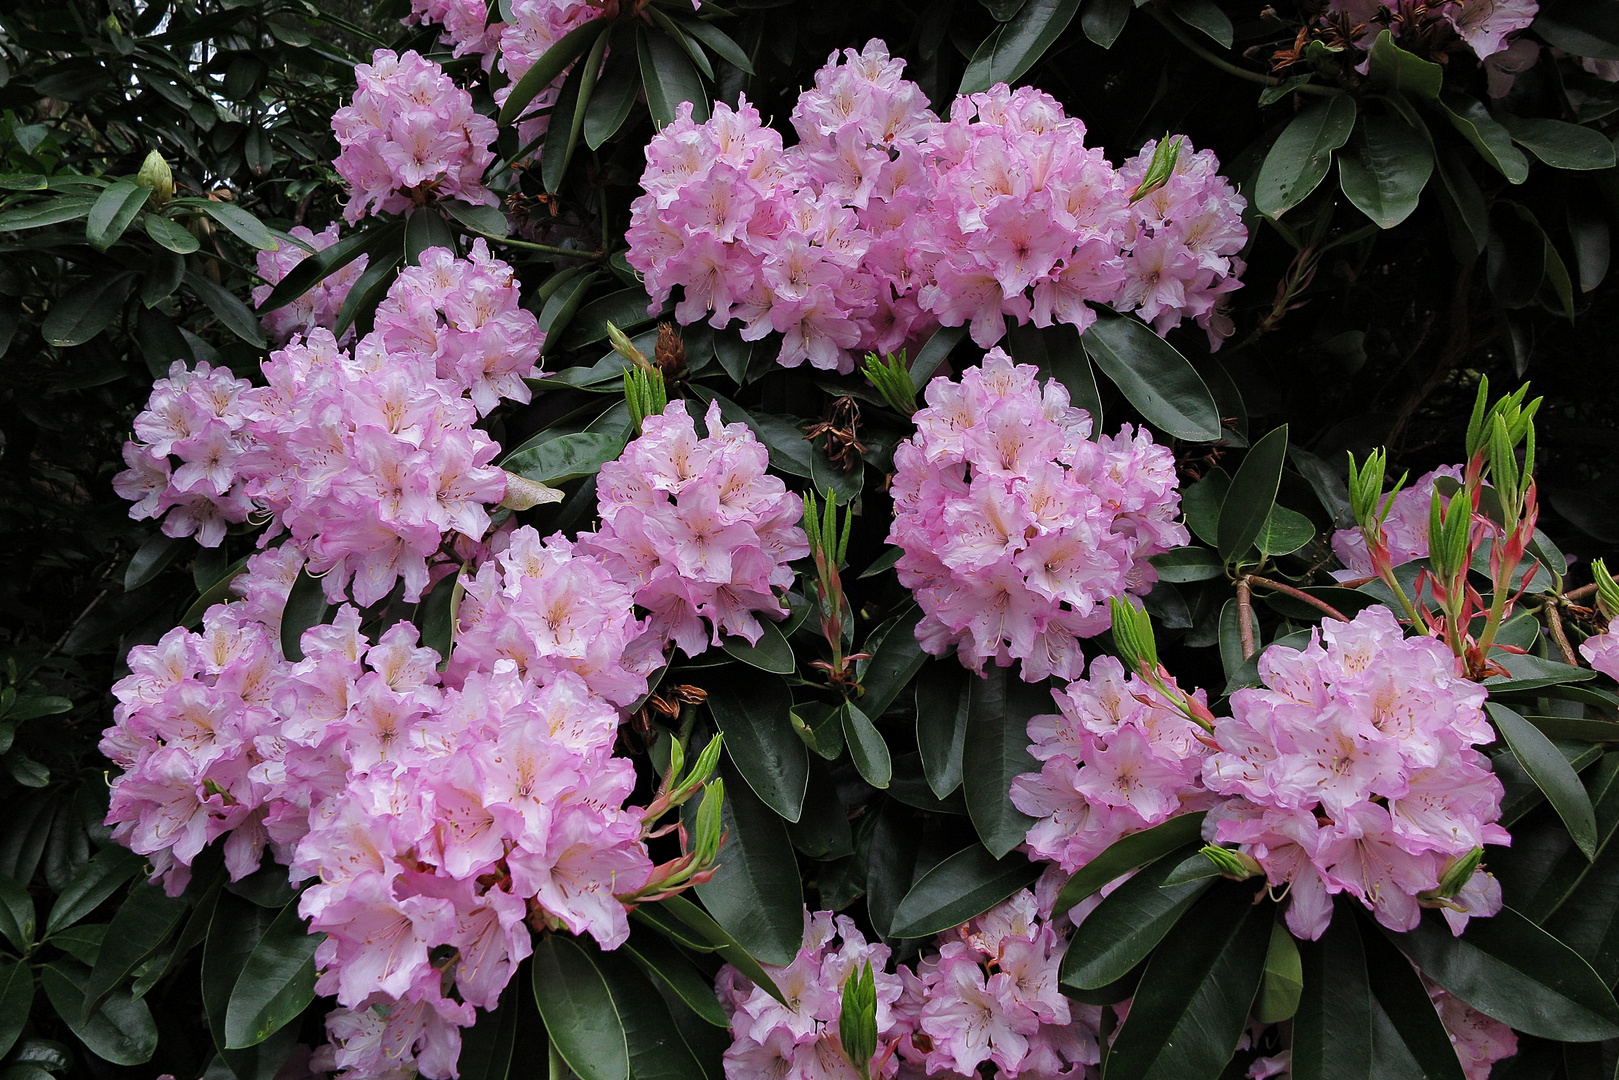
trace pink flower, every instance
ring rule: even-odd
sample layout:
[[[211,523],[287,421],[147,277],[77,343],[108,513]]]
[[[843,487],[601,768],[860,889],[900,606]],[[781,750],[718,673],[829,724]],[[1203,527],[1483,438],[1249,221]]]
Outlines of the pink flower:
[[[319,326],[334,331],[340,310],[353,284],[366,269],[369,257],[364,254],[328,275],[296,300],[262,316],[261,321],[269,338],[282,345],[295,334],[307,335]],[[259,275],[266,284],[254,287],[251,295],[255,306],[263,304],[277,284],[310,254],[295,244],[280,243],[274,250],[258,252],[256,261]],[[331,247],[338,239],[338,225],[334,222],[318,234],[301,225],[290,229],[290,235],[317,251]],[[344,332],[343,343],[348,343],[354,337],[352,328]]]

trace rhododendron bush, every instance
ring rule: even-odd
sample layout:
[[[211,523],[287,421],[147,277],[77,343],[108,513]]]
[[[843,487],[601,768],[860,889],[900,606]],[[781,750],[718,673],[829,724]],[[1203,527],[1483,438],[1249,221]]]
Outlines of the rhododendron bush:
[[[1595,1077],[1618,1046],[1619,587],[1601,559],[1616,535],[1601,460],[1569,450],[1613,419],[1598,412],[1619,76],[1619,16],[1603,3],[1095,0],[870,5],[666,0],[412,0],[365,13],[321,5],[74,2],[1,14],[0,354],[50,389],[1,413],[4,459],[43,478],[15,516],[72,523],[4,596],[34,622],[6,639],[0,746],[0,1080],[62,1076],[338,1080],[948,1080]],[[39,600],[41,566],[89,594]]]

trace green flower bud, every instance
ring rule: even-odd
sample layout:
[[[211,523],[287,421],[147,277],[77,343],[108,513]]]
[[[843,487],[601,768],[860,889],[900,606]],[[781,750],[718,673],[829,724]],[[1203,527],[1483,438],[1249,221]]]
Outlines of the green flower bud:
[[[1483,847],[1475,847],[1470,852],[1450,858],[1442,872],[1437,893],[1440,898],[1449,899],[1457,896],[1474,876],[1481,862],[1484,852]]]
[[[705,787],[703,799],[697,810],[693,848],[698,867],[706,869],[712,864],[720,848],[723,830],[722,815],[724,796],[724,779],[716,778]]]
[[[850,975],[844,984],[839,1025],[840,1040],[846,1058],[864,1080],[868,1079],[871,1060],[876,1051],[877,1033],[875,1016],[876,1004],[875,984],[872,966],[869,960]]]
[[[173,197],[175,190],[171,169],[158,150],[151,150],[145,159],[136,176],[136,184],[153,189],[149,199],[154,208],[161,208]]]
[[[1261,875],[1264,872],[1256,860],[1244,853],[1215,845],[1205,845],[1201,850],[1202,854],[1219,869],[1223,875],[1239,880]]]

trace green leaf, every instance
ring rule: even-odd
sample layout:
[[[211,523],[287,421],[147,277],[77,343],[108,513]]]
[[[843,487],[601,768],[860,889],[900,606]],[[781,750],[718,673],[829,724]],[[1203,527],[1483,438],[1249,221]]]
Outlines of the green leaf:
[[[420,626],[422,645],[432,649],[439,655],[441,667],[447,662],[452,648],[459,604],[465,592],[458,572],[442,579],[425,594],[417,610],[417,620]]]
[[[1112,892],[1087,916],[1072,936],[1060,969],[1061,985],[1077,990],[1094,990],[1116,982],[1147,957],[1213,883],[1208,878],[1175,885],[1165,885],[1167,877],[1180,866],[1180,858],[1164,857],[1146,866]]]
[[[1427,1080],[1465,1080],[1464,1072],[1450,1038],[1418,974],[1383,934],[1362,934],[1368,980],[1377,1004]],[[1360,918],[1363,927],[1368,920]]]
[[[392,242],[396,243],[403,230],[403,223],[391,222],[382,226],[348,236],[300,261],[276,284],[257,310],[261,313],[268,313],[301,297],[326,277],[359,258]]]
[[[1357,110],[1353,96],[1344,94],[1312,102],[1293,119],[1271,147],[1259,172],[1253,194],[1253,202],[1261,212],[1273,217],[1280,217],[1307,198],[1326,175],[1334,152],[1348,140],[1353,129]]]
[[[1019,890],[1030,886],[1039,873],[1039,867],[1020,854],[1010,854],[997,860],[982,845],[974,844],[938,862],[913,884],[894,912],[891,935],[896,938],[922,938],[946,931],[975,917]]]
[[[609,29],[610,19],[596,18],[573,29],[555,42],[514,85],[497,118],[498,126],[510,127],[538,95],[555,81],[565,68],[585,53],[600,35]]]
[[[1272,926],[1271,937],[1266,957],[1264,975],[1259,995],[1254,1008],[1254,1017],[1262,1023],[1277,1023],[1293,1018],[1298,1010],[1304,985],[1303,967],[1298,945],[1282,921],[1275,921]],[[1199,853],[1197,857],[1212,868],[1212,864]]]
[[[502,468],[537,483],[552,485],[598,473],[602,465],[617,458],[623,452],[624,442],[618,436],[595,432],[581,432],[559,436],[531,448],[520,450],[500,463]]]
[[[593,300],[579,311],[561,344],[564,350],[574,350],[608,339],[607,323],[611,322],[621,330],[630,331],[654,321],[660,315],[648,311],[649,299],[643,288],[636,287],[618,291]]]
[[[545,299],[538,317],[539,332],[543,335],[542,350],[549,352],[553,346],[562,346],[561,337],[579,309],[585,296],[603,271],[586,267],[570,267],[560,272],[546,284],[557,283],[557,287]]]
[[[1597,842],[1596,821],[1591,801],[1577,774],[1563,755],[1543,733],[1517,713],[1501,705],[1489,702],[1487,709],[1494,726],[1529,776],[1545,795],[1564,823],[1575,843],[1589,859],[1595,857]]]
[[[1384,934],[1432,980],[1483,1013],[1528,1034],[1561,1041],[1598,1041],[1619,1037],[1619,1008],[1604,982],[1580,955],[1511,908],[1503,908],[1496,916],[1471,920],[1463,936],[1454,937],[1438,913],[1428,912],[1415,930],[1399,936],[1384,929]]]
[[[138,184],[133,179],[120,179],[104,189],[91,208],[86,221],[86,238],[98,251],[105,251],[120,238],[142,209],[151,193],[151,189]]]
[[[142,1064],[150,1060],[157,1047],[158,1032],[149,1008],[144,1001],[134,1000],[127,990],[116,990],[87,1018],[83,1018],[84,988],[91,969],[74,960],[63,958],[45,966],[39,971],[40,982],[58,1016],[93,1054],[113,1064],[130,1066]]]
[[[912,680],[927,660],[916,637],[915,629],[921,617],[920,609],[909,607],[877,628],[867,640],[865,651],[873,653],[872,658],[864,663],[861,680],[865,692],[859,701],[866,715],[879,718]]]
[[[1096,322],[1082,336],[1086,352],[1148,422],[1174,437],[1192,441],[1211,441],[1221,438],[1220,416],[1212,395],[1191,364],[1175,348],[1138,320],[1098,310]]]
[[[706,45],[727,62],[747,74],[753,74],[754,70],[748,56],[736,42],[716,26],[697,18],[680,17],[673,20],[683,31]]]
[[[1039,766],[1028,752],[1028,719],[1054,708],[1049,694],[1039,687],[1029,685],[1003,667],[987,664],[983,677],[971,680],[963,759],[973,764],[964,774],[963,790],[970,818],[985,847],[999,859],[1023,841],[1033,819],[1017,810],[1010,800],[1010,785],[1017,775],[1039,771]]]
[[[0,1057],[8,1054],[27,1024],[35,992],[33,971],[27,963],[0,958]]]
[[[841,723],[851,757],[862,779],[875,788],[886,789],[892,776],[892,760],[887,744],[870,719],[853,702],[845,702],[839,709]]]
[[[601,68],[603,55],[609,35],[605,32],[596,36],[589,51],[567,76],[551,114],[552,120],[546,133],[540,159],[542,184],[547,192],[559,191],[579,140],[586,114]]]
[[[520,1011],[519,994],[504,994],[495,1011],[489,1012],[479,1011],[474,1026],[463,1031],[461,1051],[456,1065],[460,1080],[507,1080],[512,1066]]]
[[[114,916],[85,986],[86,1008],[92,1012],[109,993],[138,967],[157,953],[179,927],[191,907],[185,899],[168,897],[161,887],[147,882],[136,887]]]
[[[1550,118],[1521,118],[1502,112],[1497,118],[1509,133],[1512,140],[1549,166],[1562,170],[1583,171],[1611,169],[1616,163],[1614,144],[1598,130]]]
[[[1231,48],[1234,38],[1234,28],[1229,17],[1211,0],[1171,0],[1170,8],[1174,15],[1189,26],[1200,31],[1224,48]]]
[[[1531,29],[1544,41],[1578,56],[1619,61],[1619,8],[1610,3],[1599,3],[1588,0],[1545,0]]]
[[[732,783],[735,774],[728,769],[723,819],[728,835],[712,878],[695,889],[713,918],[749,953],[770,964],[789,964],[802,943],[803,898],[796,859],[784,821],[740,784]]]
[[[725,652],[751,666],[773,674],[790,675],[796,670],[796,661],[791,646],[775,623],[762,618],[759,622],[761,632],[758,642],[751,644],[744,638],[728,634],[722,636],[721,647]]]
[[[498,206],[476,205],[460,200],[441,200],[437,205],[456,221],[474,233],[497,239],[504,239],[509,234],[509,224],[507,218]]]
[[[1348,152],[1338,155],[1340,182],[1346,197],[1381,229],[1389,229],[1403,221],[1415,210],[1421,193],[1433,173],[1434,161],[1429,141],[1416,132],[1400,117],[1362,114]]]
[[[683,1039],[664,999],[644,973],[622,955],[594,950],[591,958],[606,984],[626,1037],[631,1073],[635,1080],[705,1080],[705,1073]]]
[[[532,962],[532,991],[552,1044],[580,1080],[630,1080],[630,1061],[626,1033],[616,1004],[596,960],[580,941],[555,933],[536,938]]]
[[[764,988],[779,1001],[785,1002],[784,996],[769,975],[746,949],[706,912],[681,895],[675,895],[653,904],[642,905],[632,912],[632,917],[645,913],[658,912],[652,925],[658,925],[667,935],[670,922],[676,922],[692,931],[755,984]]]
[[[78,922],[93,912],[103,902],[139,872],[145,864],[145,859],[122,847],[114,845],[102,849],[72,878],[57,897],[48,916],[45,932],[47,937]]]
[[[637,28],[636,44],[645,96],[655,124],[660,129],[674,121],[678,104],[688,101],[692,103],[691,115],[694,122],[704,123],[709,117],[708,100],[700,77],[682,47],[665,33],[652,31],[643,26]]]
[[[999,83],[1014,84],[1037,63],[1063,33],[1080,7],[1080,0],[1028,0],[1016,16],[993,33],[978,47],[964,73],[958,94],[970,94],[984,91]]]
[[[1551,661],[1531,654],[1501,653],[1490,658],[1508,671],[1506,675],[1489,676],[1483,683],[1492,696],[1508,693],[1539,689],[1560,684],[1585,681],[1595,677],[1596,672],[1588,668]]]
[[[1072,406],[1084,409],[1091,417],[1093,438],[1101,433],[1103,421],[1103,410],[1094,372],[1081,335],[1070,326],[1060,325],[1043,332],[1043,336],[1049,346],[1048,359],[1051,374],[1068,390]]]
[[[411,265],[419,265],[425,252],[434,248],[443,248],[455,256],[456,250],[454,236],[443,216],[435,206],[416,207],[406,220],[405,237],[405,261]]]
[[[225,327],[242,340],[258,348],[266,348],[266,341],[256,318],[246,305],[231,292],[194,270],[187,269],[184,279],[191,291],[207,306]]]
[[[633,931],[623,949],[656,982],[680,999],[706,1022],[720,1028],[729,1028],[729,1021],[715,996],[713,981],[698,970],[687,957],[665,939],[645,930]]]
[[[171,564],[183,549],[183,540],[158,533],[148,538],[132,557],[124,576],[124,587],[126,592],[134,591],[149,583]]]
[[[358,321],[368,320],[391,286],[396,276],[398,267],[404,258],[404,224],[399,222],[397,230],[378,235],[377,242],[368,252],[368,263],[349,289],[340,306],[333,328],[334,334],[340,337]]]
[[[633,48],[620,48],[616,39],[609,59],[586,109],[583,131],[584,142],[592,151],[597,149],[621,129],[637,99],[642,86],[638,61]]]
[[[915,683],[917,742],[924,774],[934,795],[942,800],[952,794],[963,783],[963,759],[970,704],[970,682],[976,678],[952,658],[942,661],[928,661],[926,673]]]
[[[0,214],[0,232],[19,231],[51,225],[86,217],[97,200],[88,197],[64,196],[17,207]]]
[[[258,250],[275,251],[281,242],[258,218],[233,203],[207,199],[190,200],[185,204],[194,206],[225,228],[245,243]]]
[[[1122,837],[1079,869],[1064,886],[1054,904],[1054,910],[1067,911],[1111,882],[1158,859],[1200,838],[1204,812],[1177,815],[1151,828]]]
[[[1117,1035],[1105,1069],[1108,1080],[1145,1080],[1162,1077],[1178,1080],[1212,1080],[1219,1075],[1236,1048],[1261,981],[1273,909],[1253,903],[1252,889],[1238,884],[1210,890],[1153,953],[1134,995],[1129,1014]]]
[[[34,942],[36,927],[36,912],[34,900],[26,887],[9,877],[0,875],[0,935],[20,953],[26,951]]]
[[[1373,1068],[1373,1000],[1357,920],[1347,911],[1339,911],[1320,940],[1304,945],[1304,983],[1294,1023],[1292,1071],[1296,1080],[1377,1080]]]
[[[1438,173],[1442,182],[1442,206],[1453,251],[1462,265],[1470,265],[1485,248],[1489,233],[1489,212],[1482,191],[1460,156],[1437,151],[1435,157]]]
[[[296,662],[304,658],[300,639],[305,631],[326,622],[332,606],[325,596],[321,579],[311,576],[307,569],[302,569],[289,592],[282,616],[281,643],[283,653],[287,660]]]
[[[1490,115],[1485,106],[1476,99],[1459,95],[1445,98],[1440,104],[1452,125],[1479,153],[1483,159],[1515,185],[1522,183],[1528,176],[1528,163],[1523,154],[1513,146],[1509,132]]]
[[[314,955],[325,934],[311,932],[299,913],[296,899],[285,906],[267,928],[246,961],[232,991],[226,1010],[224,1028],[227,1049],[243,1049],[260,1043],[298,1017],[314,998],[316,975]]]
[[[1368,76],[1374,86],[1422,99],[1436,100],[1442,87],[1443,69],[1439,64],[1421,58],[1395,44],[1390,30],[1384,29],[1379,33],[1370,50]]]
[[[1266,556],[1289,554],[1303,547],[1315,538],[1316,532],[1314,524],[1305,516],[1280,505],[1274,505],[1255,540],[1256,547]]]
[[[1203,547],[1188,547],[1180,548],[1151,557],[1149,561],[1157,572],[1159,580],[1176,584],[1181,584],[1213,579],[1224,575],[1224,565],[1215,553]]]
[[[942,327],[936,330],[911,361],[909,372],[918,390],[922,391],[937,369],[966,335],[968,328],[965,324],[957,327]]]
[[[729,679],[711,688],[706,702],[724,737],[725,752],[752,789],[771,809],[788,821],[799,820],[808,779],[808,749],[793,729],[790,717],[793,699],[786,683],[778,677],[761,677],[742,679]]]
[[[1227,562],[1246,553],[1270,516],[1279,487],[1288,444],[1288,425],[1284,424],[1270,432],[1250,449],[1234,477],[1222,505],[1216,531],[1218,554]]]
[[[41,333],[49,344],[60,347],[80,345],[91,340],[109,326],[118,315],[128,294],[133,272],[121,272],[116,274],[92,276],[52,303],[41,326]]]

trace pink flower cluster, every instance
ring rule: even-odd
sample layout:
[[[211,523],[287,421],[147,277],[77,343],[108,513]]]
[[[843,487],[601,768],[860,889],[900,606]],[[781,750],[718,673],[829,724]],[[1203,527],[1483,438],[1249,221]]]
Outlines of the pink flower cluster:
[[[896,566],[901,583],[914,592],[924,614],[916,632],[926,651],[942,656],[954,645],[963,664],[977,671],[989,659],[1003,667],[1021,659],[1023,679],[1078,678],[1085,662],[1077,640],[1109,628],[1108,597],[1148,592],[1156,577],[1147,557],[1186,543],[1189,535],[1174,519],[1179,504],[1172,455],[1143,431],[1092,440],[1089,414],[1070,405],[1066,389],[1053,379],[1040,386],[1036,367],[1014,363],[997,348],[958,382],[936,377],[925,390],[928,406],[914,414],[918,432],[895,450],[894,521],[887,540],[904,550]]]
[[[1084,330],[1094,318],[1092,303],[1139,309],[1163,333],[1186,316],[1208,329],[1215,346],[1230,327],[1215,314],[1220,296],[1239,286],[1242,200],[1217,172],[1214,155],[1183,146],[1173,176],[1154,201],[1131,202],[1154,149],[1150,145],[1120,172],[1083,143],[1085,128],[1047,94],[1002,86],[955,102],[948,123],[933,116],[919,87],[901,78],[903,66],[875,39],[862,51],[833,55],[791,114],[800,142],[789,150],[746,101],[736,112],[719,105],[710,121],[697,126],[686,112],[650,142],[642,183],[646,193],[632,204],[629,260],[644,276],[656,307],[681,286],[677,318],[690,324],[708,315],[716,329],[740,318],[747,340],[783,333],[779,363],[852,371],[854,351],[895,352],[937,325],[971,325],[974,339],[987,348],[1004,334],[1004,315],[1045,327],[1063,321]]]
[[[1466,1080],[1488,1080],[1495,1062],[1514,1056],[1518,1050],[1517,1035],[1510,1027],[1470,1007],[1464,1002],[1424,977],[1424,982],[1461,1063]]]
[[[1403,932],[1416,926],[1426,895],[1437,889],[1448,864],[1484,844],[1511,843],[1498,821],[1503,788],[1477,747],[1496,738],[1482,711],[1486,691],[1457,670],[1459,662],[1441,642],[1427,637],[1407,638],[1390,610],[1375,605],[1347,623],[1326,622],[1302,651],[1273,645],[1259,659],[1263,687],[1239,690],[1231,696],[1232,718],[1218,722],[1213,735],[1219,749],[1203,762],[1203,783],[1224,798],[1205,819],[1205,834],[1213,843],[1232,844],[1259,864],[1272,886],[1289,886],[1288,926],[1300,938],[1318,938],[1331,920],[1333,894],[1347,892],[1367,906],[1386,927]],[[1494,914],[1502,904],[1499,883],[1480,869],[1460,895],[1443,907],[1457,934],[1470,916]]]
[[[283,345],[295,334],[307,335],[318,327],[335,331],[339,312],[352,286],[368,265],[368,256],[362,254],[352,262],[327,276],[293,302],[264,314],[260,321],[271,340]],[[266,284],[254,287],[251,295],[255,306],[263,304],[273,289],[291,270],[309,256],[309,252],[293,244],[281,243],[276,249],[257,253],[257,272]],[[289,231],[291,236],[304,242],[317,251],[331,247],[338,239],[338,225],[334,222],[317,235],[304,226],[296,226]],[[353,338],[351,327],[341,339],[346,344]]]
[[[332,164],[352,191],[344,215],[350,223],[369,213],[400,213],[436,197],[457,198],[474,204],[498,205],[497,197],[483,186],[483,172],[495,158],[490,148],[498,135],[494,121],[474,111],[470,93],[456,86],[437,64],[409,50],[402,56],[379,48],[369,64],[356,65],[357,88],[352,103],[333,114],[332,127],[342,151]]]
[[[133,421],[137,441],[125,442],[122,455],[128,468],[115,476],[112,483],[116,494],[134,503],[129,512],[134,519],[162,518],[161,530],[170,537],[196,536],[202,546],[217,547],[223,540],[228,524],[245,521],[252,507],[238,475],[239,460],[247,443],[243,395],[251,390],[251,383],[234,377],[228,369],[201,362],[191,371],[178,359],[171,364],[168,377],[155,382],[146,407]]]
[[[125,445],[129,469],[113,479],[116,491],[137,501],[131,513],[138,518],[168,513],[162,528],[171,535],[197,533],[200,543],[217,547],[227,525],[258,512],[289,533],[334,602],[351,587],[355,601],[369,607],[403,579],[406,599],[417,600],[432,576],[430,566],[448,537],[481,538],[490,525],[486,507],[504,497],[505,475],[490,464],[500,448],[474,423],[504,395],[527,402],[540,339],[533,315],[519,307],[510,267],[490,257],[481,239],[465,261],[437,248],[401,274],[378,311],[374,330],[349,353],[322,327],[270,354],[261,366],[266,385],[256,388],[221,369],[171,370],[134,424],[140,442]]]
[[[642,435],[630,443],[617,461],[604,464],[597,479],[600,531],[580,537],[581,549],[598,555],[614,580],[631,583],[636,603],[651,612],[651,630],[659,642],[672,641],[690,657],[719,642],[721,630],[756,643],[763,631],[757,614],[779,619],[787,614],[781,595],[795,578],[790,562],[810,554],[806,535],[798,523],[803,513],[802,501],[767,471],[768,453],[745,424],[722,424],[718,404],[711,404],[704,419],[709,435],[700,439],[684,402],[677,400],[644,421]]]
[[[1461,482],[1464,470],[1459,466],[1443,466],[1422,476],[1395,495],[1383,524],[1383,538],[1389,552],[1392,567],[1429,556],[1428,533],[1432,495],[1437,480],[1443,477]],[[1340,581],[1373,576],[1377,572],[1361,531],[1357,526],[1334,532],[1331,543],[1334,552],[1347,568],[1334,574]]]
[[[612,756],[619,716],[609,695],[632,700],[646,690],[645,678],[581,654],[597,643],[533,633],[558,615],[609,648],[638,630],[627,589],[609,587],[597,561],[519,528],[498,561],[510,581],[498,609],[483,601],[501,575],[487,564],[468,591],[476,625],[457,642],[442,677],[437,652],[418,646],[416,626],[400,621],[373,643],[360,634],[360,612],[345,604],[333,622],[302,634],[303,660],[291,663],[280,654],[279,614],[303,560],[291,543],[255,556],[232,587],[246,600],[209,609],[201,634],[179,629],[130,653],[131,674],[113,688],[119,703],[101,749],[125,771],[113,782],[109,818],[115,838],[148,857],[172,894],[183,888],[201,848],[223,836],[226,867],[234,880],[258,869],[266,845],[295,882],[316,878],[301,896],[300,911],[325,938],[317,954],[320,992],[338,998],[320,1066],[356,1079],[388,1077],[411,1064],[431,1078],[454,1075],[460,1028],[473,1022],[473,1007],[493,1008],[513,969],[530,952],[528,925],[591,934],[607,949],[622,943],[629,929],[619,896],[643,887],[651,875],[639,811],[623,807],[635,784],[631,763]],[[528,661],[520,667],[501,643],[523,639]]]
[[[1098,1039],[1100,1009],[1071,1003],[1058,988],[1058,972],[1066,941],[1049,918],[1042,918],[1034,894],[1025,890],[945,935],[913,969],[900,964],[892,975],[881,971],[890,951],[883,945],[868,945],[850,920],[825,911],[806,916],[805,944],[789,967],[765,966],[789,1003],[784,1006],[728,965],[719,975],[718,994],[730,1020],[734,1045],[724,1054],[727,1080],[751,1080],[764,1076],[803,1077],[818,1080],[854,1080],[859,1075],[846,1059],[840,1042],[839,1023],[844,981],[869,960],[875,975],[877,1048],[870,1075],[888,1078],[992,1076],[1000,1080],[1087,1076],[1100,1059]]]
[[[1057,863],[1067,874],[1075,872],[1125,835],[1161,824],[1178,814],[1209,809],[1219,800],[1202,784],[1201,773],[1209,748],[1197,738],[1199,730],[1154,687],[1109,655],[1094,659],[1088,677],[1053,693],[1061,713],[1033,717],[1028,724],[1032,756],[1043,763],[1040,772],[1020,775],[1012,782],[1011,799],[1019,810],[1039,819],[1028,831],[1026,844],[1032,857]],[[1191,696],[1206,706],[1206,694],[1200,689]]]
[[[896,1007],[904,988],[902,976],[883,971],[891,953],[886,945],[868,943],[850,918],[823,911],[805,915],[804,944],[789,966],[763,965],[787,1001],[783,1004],[727,964],[717,979],[717,994],[730,1021],[734,1044],[723,1054],[727,1080],[756,1080],[761,1077],[801,1077],[819,1080],[858,1080],[859,1074],[847,1060],[841,1044],[840,1017],[845,982],[868,962],[872,965],[876,995],[876,1024],[881,1068],[872,1070],[872,1076],[893,1080],[899,1061],[883,1051],[889,1042],[913,1029]]]

